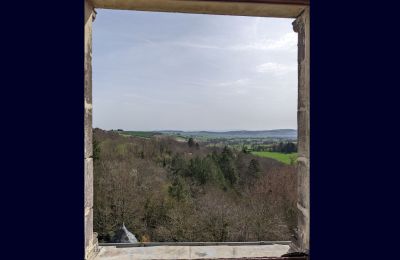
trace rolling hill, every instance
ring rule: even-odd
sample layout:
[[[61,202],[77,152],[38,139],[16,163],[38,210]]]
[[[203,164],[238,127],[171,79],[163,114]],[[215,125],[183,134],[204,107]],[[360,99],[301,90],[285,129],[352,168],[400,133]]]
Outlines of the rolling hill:
[[[275,129],[273,130],[268,130],[250,131],[246,130],[232,131],[225,131],[221,132],[213,131],[188,131],[170,130],[156,131],[164,134],[171,135],[194,136],[202,136],[210,138],[278,138],[297,139],[297,130],[293,129]]]

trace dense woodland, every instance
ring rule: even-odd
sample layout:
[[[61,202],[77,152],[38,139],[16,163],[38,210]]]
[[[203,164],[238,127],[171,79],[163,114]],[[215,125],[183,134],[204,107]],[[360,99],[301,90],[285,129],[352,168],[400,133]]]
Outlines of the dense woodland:
[[[179,142],[171,137],[159,135],[148,138],[121,135],[117,132],[94,129],[94,231],[98,233],[99,242],[108,242],[122,223],[141,241],[248,241],[271,240],[290,240],[296,224],[296,183],[295,166],[283,164],[270,158],[260,158],[241,150],[237,150],[226,147],[207,147],[193,139],[188,142]]]
[[[279,141],[281,142],[271,142],[273,143],[267,145],[263,144],[262,145],[252,144],[250,150],[253,151],[266,151],[282,153],[288,154],[297,152],[297,144],[293,142],[285,142]]]

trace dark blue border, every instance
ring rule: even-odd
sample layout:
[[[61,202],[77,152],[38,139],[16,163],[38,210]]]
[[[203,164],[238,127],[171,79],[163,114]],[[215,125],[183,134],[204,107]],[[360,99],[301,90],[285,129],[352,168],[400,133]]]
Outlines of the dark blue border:
[[[398,141],[397,132],[399,95],[397,95],[399,50],[397,9],[394,4],[363,1],[332,2],[312,0],[311,13],[311,259],[395,259],[398,237],[398,171]],[[84,249],[83,230],[83,7],[83,1],[32,1],[9,3],[2,3],[2,25],[1,122],[1,159],[2,237],[3,253],[12,252],[15,259],[82,259]]]
[[[396,124],[399,120],[397,104],[399,96],[394,92],[399,85],[398,80],[399,42],[394,35],[398,30],[396,8],[388,3],[363,1],[331,2],[314,0],[311,4],[311,259],[395,259],[398,237],[398,225],[399,215],[396,211],[399,205],[397,193],[398,180],[398,136]]]
[[[12,3],[3,3],[1,19],[2,70],[1,77],[1,145],[2,155],[1,165],[2,231],[1,237],[3,250],[1,258],[6,259],[6,254],[11,253],[13,259],[82,259],[84,252],[84,236],[83,149],[83,108],[84,92],[83,83],[84,1],[25,1]]]

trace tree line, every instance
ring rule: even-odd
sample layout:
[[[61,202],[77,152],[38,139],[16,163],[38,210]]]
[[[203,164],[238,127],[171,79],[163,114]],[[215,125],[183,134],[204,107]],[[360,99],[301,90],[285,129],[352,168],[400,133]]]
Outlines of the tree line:
[[[269,146],[259,145],[253,145],[251,149],[254,151],[266,151],[284,153],[296,153],[297,151],[297,144],[292,142],[278,142],[280,143],[275,143]]]

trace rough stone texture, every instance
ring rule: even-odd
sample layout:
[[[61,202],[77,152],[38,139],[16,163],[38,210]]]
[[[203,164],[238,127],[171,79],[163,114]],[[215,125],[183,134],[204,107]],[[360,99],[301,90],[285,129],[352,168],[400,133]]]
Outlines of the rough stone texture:
[[[84,150],[85,158],[89,158],[92,157],[92,94],[92,30],[93,10],[88,1],[85,1],[85,22],[84,53],[85,57],[84,66],[84,107],[85,111],[84,122],[84,132],[85,138],[84,143],[85,147]]]
[[[274,244],[275,245],[227,246],[164,246],[117,248],[113,246],[108,246],[100,247],[100,251],[95,260],[120,260],[131,259],[129,260],[138,259],[202,259],[225,258],[265,257],[278,257],[288,252],[290,246],[286,245]]]
[[[310,157],[309,147],[310,141],[310,96],[309,92],[310,88],[310,72],[309,68],[310,62],[310,19],[309,8],[307,7],[303,12],[293,23],[294,31],[298,33],[298,154],[299,156],[297,162],[298,186],[298,201],[297,205],[298,213],[298,225],[294,243],[293,243],[291,251],[299,251],[308,253],[309,249],[310,229],[310,165],[309,161]]]
[[[88,208],[92,209],[93,207],[93,159],[91,158],[86,158],[85,160],[84,181],[85,195],[84,193],[85,201],[85,209]]]
[[[298,127],[298,157],[304,157],[308,158],[309,156],[309,126],[308,128],[309,120],[309,112],[306,108],[302,107],[304,108],[299,108],[297,113]]]
[[[85,229],[84,233],[85,239],[85,259],[93,259],[96,254],[98,245],[97,241],[97,237],[93,232],[93,182],[92,135],[92,59],[92,23],[94,16],[94,10],[89,1],[85,1],[85,19],[84,32],[85,32],[84,39],[84,53],[85,57],[84,66],[84,113],[84,168],[84,177],[85,189],[84,193],[85,199],[85,206],[84,213],[85,211],[84,221]]]
[[[93,238],[93,211],[89,208],[85,207],[85,248],[87,248],[91,247],[91,245]],[[88,252],[85,253],[88,254]]]
[[[86,109],[85,107],[84,122],[84,152],[85,158],[91,158],[93,155],[93,144],[92,125],[92,109]]]
[[[309,177],[309,161],[307,158],[303,157],[298,157],[297,164],[297,170],[298,178],[304,181],[298,183],[298,190],[303,191],[303,192],[298,192],[298,204],[299,204],[304,208],[310,209],[309,208],[309,197],[308,192],[304,192],[308,190],[309,188],[308,175]]]
[[[305,6],[309,5],[309,1],[301,0],[275,0],[271,1],[265,0],[264,1],[260,0],[250,2],[234,0],[212,1],[190,0],[92,0],[95,8],[115,9],[126,10],[150,11],[169,12],[193,13],[208,14],[235,15],[246,16],[273,17],[295,18],[302,12]]]

